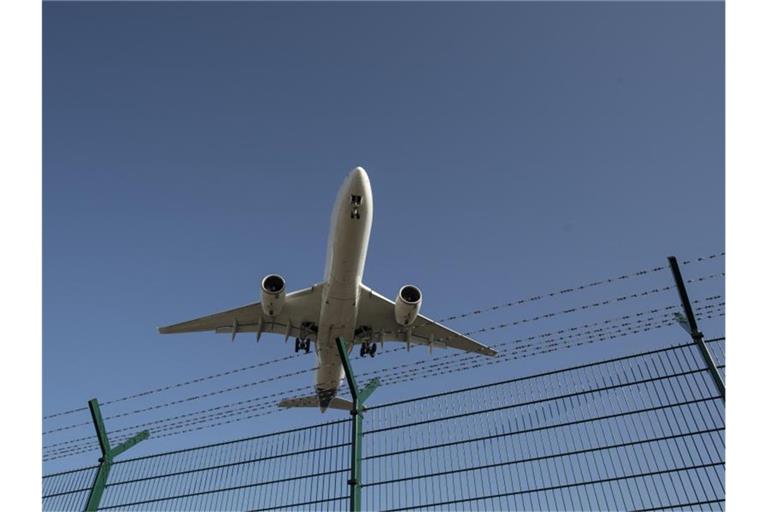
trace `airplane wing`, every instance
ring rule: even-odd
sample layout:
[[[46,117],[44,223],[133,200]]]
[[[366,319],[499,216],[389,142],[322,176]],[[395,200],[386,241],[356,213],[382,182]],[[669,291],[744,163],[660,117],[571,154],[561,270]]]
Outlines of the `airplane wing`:
[[[412,344],[429,345],[441,348],[450,348],[492,356],[498,354],[495,350],[455,331],[420,314],[411,327],[403,327],[395,321],[394,302],[384,297],[366,286],[361,285],[357,325],[370,327],[374,341],[398,341]]]
[[[306,289],[286,294],[284,305],[279,315],[270,318],[264,314],[260,303],[255,303],[191,320],[159,328],[161,334],[213,331],[217,333],[228,333],[234,335],[241,332],[256,332],[258,337],[263,333],[275,333],[285,335],[286,341],[289,336],[301,336],[314,340],[316,336],[316,326],[319,319],[322,293],[322,283]]]

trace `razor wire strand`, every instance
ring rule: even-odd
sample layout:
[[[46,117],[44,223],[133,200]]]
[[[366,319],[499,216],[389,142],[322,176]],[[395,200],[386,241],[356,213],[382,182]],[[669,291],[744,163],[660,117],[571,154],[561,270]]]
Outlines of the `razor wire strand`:
[[[246,407],[220,414],[186,420],[177,424],[165,425],[153,430],[153,438],[166,437],[231,423],[280,411],[280,409],[273,408],[277,401],[263,402],[264,396],[260,398],[247,400],[238,403],[260,401],[258,405]],[[554,351],[553,349],[544,347],[527,354],[525,350],[517,350],[511,354],[479,363],[470,358],[458,361],[451,361],[429,365],[416,373],[409,371],[401,371],[396,374],[390,374],[385,377],[383,384],[394,384],[412,381],[422,378],[490,365],[512,360],[516,360]],[[652,329],[674,324],[673,320],[654,324],[647,323],[622,332],[620,329],[613,333],[606,333],[600,336],[589,336],[588,341],[574,341],[563,346],[568,347],[577,346],[620,337],[639,332],[646,332]],[[63,451],[51,453],[48,460],[90,451],[95,445],[89,442],[87,446],[79,446],[61,449]],[[179,430],[192,425],[217,421],[226,417],[240,415],[265,409],[269,410],[263,413],[253,414],[240,419],[228,420],[217,423]],[[115,432],[138,429],[149,424],[117,429]],[[296,391],[291,391],[271,394],[276,396],[290,394]],[[63,442],[66,444],[81,440],[88,440],[92,438],[81,438],[77,440]],[[156,420],[150,424],[168,422],[168,420]],[[201,412],[195,412],[179,416],[193,416]],[[227,406],[220,406],[212,409],[221,409]],[[171,432],[166,434],[155,435],[162,432]],[[450,364],[454,367],[447,368]]]
[[[437,321],[440,322],[447,322],[519,305],[539,301],[546,297],[553,297],[578,292],[611,283],[624,281],[631,278],[645,276],[666,269],[666,265],[623,274],[619,276],[608,278],[577,286],[513,301],[494,305],[464,313],[452,315]],[[129,400],[144,397],[149,395],[182,387],[270,365],[298,357],[295,353],[291,355],[206,376],[168,385],[110,400],[100,404],[102,407]],[[87,411],[88,407],[80,407],[43,416],[43,421],[78,412]],[[682,261],[682,265],[706,261],[725,256],[725,252],[721,252],[688,260]],[[694,281],[689,279],[689,283]]]

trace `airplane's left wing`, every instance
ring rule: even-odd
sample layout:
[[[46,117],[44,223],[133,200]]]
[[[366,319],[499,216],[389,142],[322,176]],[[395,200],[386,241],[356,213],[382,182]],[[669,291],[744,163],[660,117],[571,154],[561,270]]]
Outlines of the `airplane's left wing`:
[[[233,334],[241,332],[274,333],[285,335],[286,339],[290,336],[301,336],[315,340],[315,332],[306,328],[307,325],[316,325],[319,319],[322,290],[321,284],[316,286],[287,294],[285,298],[285,302],[280,314],[270,317],[264,314],[260,303],[256,303],[171,325],[159,328],[160,334],[165,334],[210,331]]]
[[[498,354],[495,350],[420,314],[411,326],[403,327],[395,321],[394,302],[365,286],[361,284],[357,325],[368,327],[372,330],[372,340],[377,341],[398,341],[411,344],[428,345],[440,348],[450,348],[492,356]]]

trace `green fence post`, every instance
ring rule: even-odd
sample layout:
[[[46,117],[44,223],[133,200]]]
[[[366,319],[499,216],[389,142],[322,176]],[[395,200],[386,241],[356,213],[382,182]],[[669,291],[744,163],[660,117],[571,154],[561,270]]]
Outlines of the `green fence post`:
[[[670,256],[668,259],[670,266],[685,314],[685,324],[681,323],[684,327],[687,323],[687,330],[696,344],[706,364],[724,403],[725,401],[726,391],[725,384],[719,372],[715,361],[708,349],[705,342],[703,333],[699,331],[694,312],[687,293],[684,280],[681,273],[676,257]],[[678,317],[678,323],[682,319]]]
[[[353,407],[350,413],[353,417],[352,428],[351,468],[348,483],[350,487],[350,511],[355,512],[361,511],[361,485],[362,447],[363,432],[362,423],[362,414],[365,409],[364,403],[380,383],[378,378],[371,380],[362,390],[358,390],[356,382],[347,353],[347,345],[344,338],[338,337],[336,341],[337,347],[352,396]]]
[[[106,486],[108,476],[114,457],[125,451],[139,442],[149,437],[149,432],[145,430],[127,440],[114,448],[110,447],[109,441],[97,399],[92,399],[88,403],[94,425],[102,454],[99,460],[99,466],[85,508],[86,512],[98,510],[102,496]]]

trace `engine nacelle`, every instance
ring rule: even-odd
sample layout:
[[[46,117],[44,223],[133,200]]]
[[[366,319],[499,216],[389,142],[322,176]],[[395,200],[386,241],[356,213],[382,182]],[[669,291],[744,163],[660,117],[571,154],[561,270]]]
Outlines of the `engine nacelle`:
[[[409,326],[413,324],[418,316],[422,301],[422,295],[420,290],[416,286],[410,285],[405,285],[399,291],[395,301],[395,318],[397,323],[402,326]]]
[[[274,274],[265,276],[261,283],[261,294],[262,298],[261,305],[264,314],[269,317],[274,317],[280,314],[285,301],[285,280],[279,275]]]

